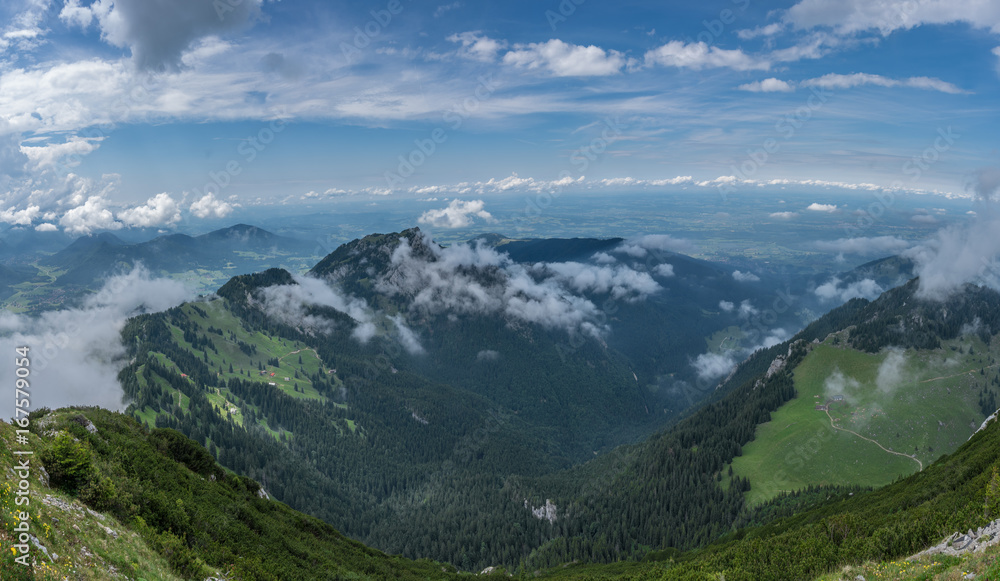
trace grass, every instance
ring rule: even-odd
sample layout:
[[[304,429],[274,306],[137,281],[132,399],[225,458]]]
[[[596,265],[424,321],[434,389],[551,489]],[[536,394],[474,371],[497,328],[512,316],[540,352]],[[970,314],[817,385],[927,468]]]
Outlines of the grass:
[[[916,471],[965,442],[984,419],[977,405],[981,368],[989,366],[990,357],[996,355],[977,339],[947,345],[942,350],[870,354],[836,346],[829,342],[816,346],[795,371],[796,397],[772,414],[771,421],[758,426],[754,439],[731,464],[735,475],[750,478],[749,504],[755,504],[774,497],[781,492],[801,489],[811,485],[847,485],[880,486]],[[844,402],[829,402],[835,392],[844,394]],[[829,416],[815,406],[829,403]],[[900,372],[894,376],[888,372],[895,368]],[[831,427],[831,416],[839,429]]]
[[[198,326],[197,334],[210,338],[218,352],[196,350],[185,340],[182,329],[168,324],[174,343],[203,359],[207,356],[209,369],[215,369],[218,382],[215,391],[207,395],[221,417],[228,418],[227,411],[237,408],[231,415],[233,422],[243,427],[245,419],[236,398],[224,387],[227,380],[234,378],[271,384],[287,396],[299,399],[321,401],[325,399],[313,385],[308,376],[318,374],[328,375],[333,371],[326,367],[316,352],[302,343],[271,337],[259,332],[250,332],[226,309],[221,299],[180,306],[188,319]],[[185,371],[162,353],[152,352],[152,356],[163,366],[181,373]],[[148,408],[137,412],[138,419],[150,426],[155,426],[156,413]],[[257,352],[250,356],[240,350],[238,341],[257,346]],[[257,423],[276,438],[280,438],[280,433],[272,429],[262,418]],[[166,391],[173,391],[164,379],[154,375],[152,379]],[[176,402],[183,409],[188,409],[188,397],[178,393],[179,398]],[[258,365],[274,359],[278,359],[278,365],[265,365],[262,374]],[[208,331],[209,327],[222,330],[222,336]],[[358,427],[351,421],[347,423],[353,434]],[[147,383],[140,370],[139,380],[142,387]],[[339,384],[340,380],[333,374],[334,383]],[[338,407],[347,408],[346,404],[337,403]],[[202,316],[196,309],[203,311],[206,316]],[[258,411],[254,406],[248,408]]]
[[[9,580],[34,579],[40,581],[71,579],[85,581],[100,581],[126,578],[149,581],[180,581],[164,558],[148,546],[139,534],[123,526],[112,517],[89,510],[69,496],[43,485],[39,479],[40,463],[35,455],[31,460],[29,506],[31,532],[48,551],[50,558],[34,544],[29,552],[36,564],[29,571],[14,561],[14,512],[23,510],[24,506],[17,506],[13,487],[18,482],[9,480],[0,485],[0,579]],[[8,443],[14,441],[14,427],[0,421],[0,472],[8,474],[14,463]],[[37,438],[32,434],[27,448],[37,451]]]
[[[854,581],[859,575],[869,581],[959,581],[972,578],[966,576],[972,573],[978,581],[1000,581],[1000,546],[994,545],[983,552],[958,556],[939,555],[917,559],[900,560],[888,562],[870,562],[859,565],[845,567],[839,571],[822,576],[815,581]]]

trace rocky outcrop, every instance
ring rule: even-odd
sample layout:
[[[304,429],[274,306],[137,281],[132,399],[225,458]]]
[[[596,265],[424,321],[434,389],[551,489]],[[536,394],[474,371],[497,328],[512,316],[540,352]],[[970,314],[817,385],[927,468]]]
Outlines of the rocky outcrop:
[[[916,558],[941,554],[955,556],[984,551],[986,548],[1000,543],[1000,518],[974,531],[970,529],[965,533],[954,533],[938,544],[913,556]]]

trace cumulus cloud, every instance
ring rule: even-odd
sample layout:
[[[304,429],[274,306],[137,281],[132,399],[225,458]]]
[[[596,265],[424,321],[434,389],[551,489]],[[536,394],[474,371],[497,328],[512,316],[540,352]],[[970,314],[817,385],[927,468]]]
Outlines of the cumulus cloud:
[[[363,299],[344,295],[324,281],[309,276],[293,275],[296,284],[270,286],[261,290],[264,311],[271,317],[286,324],[305,329],[311,332],[330,333],[334,331],[334,325],[330,320],[320,315],[309,313],[307,307],[314,306],[328,307],[349,316],[356,324],[351,333],[354,338],[364,343],[375,335],[374,314]]]
[[[819,241],[814,244],[816,248],[823,251],[844,254],[851,254],[863,256],[882,255],[890,255],[897,254],[909,248],[912,244],[905,240],[892,236],[842,238],[834,241]]]
[[[223,218],[229,215],[234,209],[232,205],[224,201],[218,200],[215,198],[214,194],[210,192],[205,195],[191,204],[189,208],[190,212],[197,217],[202,219],[211,217],[216,218]]]
[[[741,282],[758,282],[761,280],[760,277],[750,272],[744,272],[737,270],[732,272],[732,276],[736,281]]]
[[[0,222],[4,222],[9,224],[26,226],[30,224],[41,215],[40,207],[36,205],[32,205],[20,210],[16,210],[12,207],[0,212]]]
[[[775,212],[768,215],[773,219],[788,220],[793,219],[799,215],[798,213],[791,211],[784,211],[780,212]]]
[[[564,262],[562,263],[540,263],[531,267],[532,272],[540,275],[544,278],[557,281],[577,292],[585,293],[609,294],[616,299],[639,300],[659,291],[662,287],[647,273],[636,271],[626,266],[620,265],[615,267],[590,265],[577,262]],[[670,275],[674,274],[670,265],[664,265],[669,267]]]
[[[636,271],[624,265],[613,266],[576,263],[540,263],[528,266],[515,263],[507,255],[481,245],[460,244],[443,248],[422,237],[416,247],[407,240],[402,240],[391,256],[390,271],[376,282],[376,290],[387,295],[407,298],[410,310],[421,315],[500,315],[512,322],[531,323],[550,329],[560,329],[572,334],[579,333],[599,338],[608,328],[598,323],[600,310],[586,295],[602,295],[626,301],[642,300],[661,288],[648,273]]]
[[[622,53],[612,50],[606,51],[594,45],[584,46],[569,44],[556,38],[543,43],[518,44],[502,58],[504,63],[533,70],[538,69],[545,70],[555,76],[604,76],[618,74],[626,64],[626,59]]]
[[[32,362],[31,385],[31,403],[34,410],[43,407],[55,408],[76,405],[95,405],[115,410],[124,409],[123,394],[116,378],[125,352],[120,340],[120,332],[128,317],[139,313],[166,310],[194,297],[193,291],[176,280],[153,278],[143,267],[136,267],[129,273],[109,278],[98,293],[89,296],[80,307],[47,312],[34,318],[5,312],[0,315],[0,349],[12,354],[17,346],[30,345],[29,355]],[[13,417],[13,398],[0,398],[0,418]],[[13,358],[4,358],[0,365],[0,372],[13,378]]]
[[[707,353],[697,356],[691,363],[699,379],[706,381],[716,380],[728,374],[736,366],[737,362],[735,358],[730,354]]]
[[[599,264],[612,264],[618,261],[617,259],[609,254],[604,252],[596,252],[590,259]]]
[[[927,241],[907,251],[903,254],[914,261],[916,274],[921,278],[917,296],[934,300],[944,300],[966,283],[984,284],[994,289],[1000,289],[1000,238],[996,234],[1000,229],[1000,217],[997,206],[997,195],[1000,190],[1000,168],[985,168],[978,171],[968,188],[975,194],[978,206],[976,213],[969,224],[954,225],[941,229]]]
[[[663,234],[653,234],[642,236],[622,243],[622,244],[611,251],[616,253],[625,254],[634,258],[646,258],[650,252],[655,254],[664,252],[683,253],[690,253],[696,248],[689,240],[676,238]]]
[[[855,298],[861,298],[873,300],[882,294],[884,290],[877,282],[872,279],[868,278],[848,284],[844,284],[842,280],[837,277],[833,277],[827,282],[815,289],[814,294],[822,301],[834,301],[843,303]]]
[[[645,61],[647,65],[658,65],[699,70],[707,68],[728,68],[739,71],[756,70],[768,70],[771,65],[768,61],[751,57],[739,49],[726,50],[715,46],[710,46],[704,42],[688,43],[675,40],[645,53]]]
[[[494,361],[500,359],[500,352],[493,350],[482,350],[477,353],[476,361]]]
[[[461,33],[453,34],[447,37],[448,41],[461,44],[461,49],[459,54],[464,57],[482,61],[493,61],[499,51],[507,47],[507,42],[490,38],[484,35],[479,31],[468,31]]]
[[[99,230],[117,230],[122,228],[123,224],[115,220],[111,211],[106,206],[108,201],[99,196],[91,196],[82,204],[66,212],[59,222],[64,228],[66,232],[71,234],[88,235]]]
[[[483,200],[473,200],[465,201],[456,199],[451,201],[446,208],[425,211],[418,219],[418,223],[443,228],[465,228],[472,224],[475,217],[491,223],[496,221],[491,214],[484,209],[485,204]]]
[[[653,269],[654,274],[666,278],[675,276],[674,267],[670,264],[665,263],[663,264],[656,265]]]
[[[759,310],[753,306],[750,300],[743,300],[740,304],[738,308],[738,315],[742,318],[747,319],[759,313]]]
[[[787,82],[776,78],[770,78],[762,80],[740,85],[736,88],[740,90],[751,92],[790,92],[794,91],[794,87]]]
[[[864,0],[801,0],[787,11],[783,19],[797,28],[806,29],[823,26],[831,26],[839,34],[845,35],[867,31],[877,31],[883,35],[887,35],[896,30],[904,30],[927,24],[946,24],[960,21],[975,27],[988,28],[994,33],[1000,33],[1000,7],[994,3],[975,0],[929,0],[918,2],[872,2]]]
[[[150,2],[146,0],[98,0],[86,8],[75,1],[67,3],[59,16],[66,24],[87,28],[95,19],[101,31],[101,39],[116,47],[129,48],[136,66],[141,69],[160,70],[178,70],[181,66],[181,56],[198,40],[231,32],[241,29],[260,16],[262,0],[244,0],[237,2],[207,2],[203,0],[173,0]]]
[[[723,300],[719,302],[719,307],[722,311],[727,312],[731,312],[736,308],[733,302]]]
[[[139,206],[121,211],[118,215],[118,219],[128,226],[139,227],[151,227],[170,226],[175,224],[181,220],[180,206],[170,195],[164,192],[150,198],[145,205]]]
[[[829,204],[811,203],[806,209],[810,211],[832,213],[837,211],[837,206]]]

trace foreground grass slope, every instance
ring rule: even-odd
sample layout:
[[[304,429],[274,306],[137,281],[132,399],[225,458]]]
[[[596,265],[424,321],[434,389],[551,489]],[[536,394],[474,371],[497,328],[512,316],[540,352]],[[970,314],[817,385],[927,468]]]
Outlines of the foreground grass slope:
[[[3,579],[111,579],[120,574],[132,579],[204,579],[210,575],[223,574],[229,579],[263,580],[352,579],[455,579],[452,566],[426,561],[416,562],[386,555],[347,538],[322,521],[294,511],[269,498],[257,482],[223,471],[204,448],[170,429],[149,430],[128,416],[99,409],[65,409],[52,412],[45,410],[32,415],[32,530],[50,553],[48,558],[35,546],[32,550],[37,560],[32,572],[12,562],[13,493],[6,486],[0,495],[4,507],[0,564]],[[0,422],[0,470],[11,476],[13,427]],[[37,480],[44,464],[55,492]],[[43,502],[47,494],[56,500]]]

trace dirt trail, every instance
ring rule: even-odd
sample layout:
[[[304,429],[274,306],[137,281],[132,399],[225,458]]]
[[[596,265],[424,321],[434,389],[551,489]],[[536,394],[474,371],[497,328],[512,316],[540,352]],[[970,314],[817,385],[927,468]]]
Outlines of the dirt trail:
[[[831,427],[836,430],[844,431],[854,435],[862,439],[873,443],[888,453],[904,457],[914,461],[918,463],[920,472],[923,468],[922,462],[918,459],[912,456],[905,454],[893,451],[887,449],[878,442],[874,440],[861,435],[854,431],[836,426],[834,421],[828,410],[824,410],[830,420]]]

